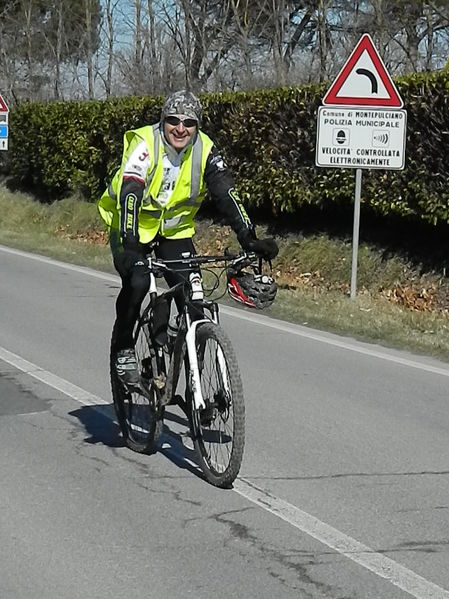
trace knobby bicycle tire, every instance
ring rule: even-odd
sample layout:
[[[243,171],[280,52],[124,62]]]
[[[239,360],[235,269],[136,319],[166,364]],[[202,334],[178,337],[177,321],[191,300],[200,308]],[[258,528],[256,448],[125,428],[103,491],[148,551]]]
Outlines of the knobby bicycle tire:
[[[118,377],[115,366],[116,357],[115,344],[115,327],[112,335],[110,357],[110,373],[113,402],[116,415],[126,445],[131,449],[139,453],[154,453],[163,429],[163,409],[159,408],[158,402],[157,391],[151,383],[152,373],[152,368],[150,352],[150,335],[147,323],[138,322],[135,331],[135,349],[140,377],[140,389],[129,390],[121,382]]]
[[[243,387],[235,353],[229,339],[221,327],[213,323],[203,323],[198,326],[196,333],[196,342],[202,394],[207,409],[197,410],[194,405],[192,391],[190,395],[191,416],[190,423],[193,440],[200,466],[207,480],[216,487],[227,488],[231,486],[238,474],[242,463],[245,440],[245,412]]]

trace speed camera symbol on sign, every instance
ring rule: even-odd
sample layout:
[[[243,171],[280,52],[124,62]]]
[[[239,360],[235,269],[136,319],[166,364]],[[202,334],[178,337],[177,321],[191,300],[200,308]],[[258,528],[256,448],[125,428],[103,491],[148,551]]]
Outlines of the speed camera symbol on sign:
[[[387,147],[389,146],[390,136],[389,131],[385,130],[374,130],[372,136],[372,143],[373,147]]]
[[[335,128],[333,131],[333,144],[336,146],[348,146],[349,144],[350,138],[350,134],[349,129],[343,128]]]

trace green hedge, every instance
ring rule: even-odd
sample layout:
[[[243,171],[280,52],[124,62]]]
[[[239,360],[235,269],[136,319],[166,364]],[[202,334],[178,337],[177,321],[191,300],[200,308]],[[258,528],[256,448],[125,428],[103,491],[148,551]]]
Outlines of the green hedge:
[[[146,119],[157,120],[160,106],[160,98],[129,98],[108,102],[97,101],[83,102],[22,103],[12,111],[10,117],[10,150],[4,169],[8,175],[9,183],[16,188],[34,193],[43,201],[51,202],[75,192],[85,199],[94,200],[102,193],[108,173],[113,172],[119,160],[124,131],[128,128],[138,126]]]
[[[314,166],[317,110],[329,84],[241,93],[208,94],[202,96],[205,110],[204,129],[222,150],[235,175],[240,192],[253,213],[294,215],[307,206],[322,208],[349,205],[354,198],[354,170],[318,168]],[[10,117],[10,147],[3,165],[11,184],[18,188],[38,194],[42,201],[52,201],[77,191],[83,199],[95,202],[120,161],[123,134],[126,129],[157,121],[162,103],[162,97],[129,97],[110,101],[39,103],[23,103],[12,110]],[[364,203],[377,215],[398,216],[434,224],[449,223],[448,164],[449,115],[448,104],[449,75],[441,72],[403,77],[395,81],[408,114],[406,168],[402,171],[364,171],[362,194]]]

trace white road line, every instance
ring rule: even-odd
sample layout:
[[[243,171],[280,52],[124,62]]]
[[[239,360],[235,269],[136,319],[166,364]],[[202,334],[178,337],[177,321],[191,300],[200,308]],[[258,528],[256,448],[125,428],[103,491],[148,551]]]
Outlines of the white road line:
[[[449,368],[444,365],[436,366],[398,355],[370,347],[368,344],[364,345],[342,340],[336,336],[335,337],[327,336],[316,331],[303,328],[299,325],[294,325],[255,314],[247,314],[242,310],[234,309],[226,307],[220,307],[221,312],[228,313],[234,317],[260,324],[264,326],[289,333],[295,335],[350,351],[402,365],[431,373],[449,377]]]
[[[83,405],[95,406],[99,404],[106,405],[110,403],[95,395],[49,372],[9,351],[4,348],[0,347],[0,359],[25,373],[72,398]]]
[[[263,509],[271,513],[332,549],[388,581],[417,599],[449,599],[449,592],[391,559],[379,553],[293,505],[259,488],[245,478],[239,478],[234,485],[234,490],[239,494]]]
[[[240,478],[234,483],[234,491],[259,507],[279,518],[306,534],[389,582],[417,599],[449,599],[449,592],[391,559],[376,552],[372,549],[295,506],[261,489],[246,479]],[[105,400],[47,371],[11,352],[0,346],[0,359],[51,387],[55,388],[83,405],[90,405],[108,417],[102,410],[102,405],[109,405]]]
[[[449,367],[443,363],[433,364],[404,357],[393,350],[389,352],[362,342],[344,340],[336,335],[323,333],[300,325],[292,324],[258,314],[249,312],[245,310],[222,305],[219,310],[228,316],[298,336],[353,352],[427,372],[449,377]],[[0,246],[1,251],[22,256],[34,260],[77,272],[114,283],[121,284],[118,276],[101,272],[85,267],[70,264],[42,256],[6,247]]]
[[[48,264],[88,275],[101,279],[113,282],[120,282],[120,278],[116,276],[89,268],[68,263],[50,258],[37,254],[30,253],[20,250],[0,245],[0,251],[11,254],[21,256],[28,259]]]

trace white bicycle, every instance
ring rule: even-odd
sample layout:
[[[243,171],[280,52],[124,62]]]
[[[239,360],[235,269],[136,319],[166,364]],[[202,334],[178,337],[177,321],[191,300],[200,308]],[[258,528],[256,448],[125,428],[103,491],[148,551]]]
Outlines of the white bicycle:
[[[219,323],[219,308],[217,302],[205,300],[200,275],[195,272],[203,265],[223,264],[222,274],[230,267],[235,271],[249,265],[254,265],[255,256],[244,253],[237,255],[197,256],[168,261],[147,258],[150,281],[149,301],[142,311],[134,332],[135,349],[140,375],[139,385],[125,386],[118,378],[115,367],[114,331],[111,346],[111,382],[114,405],[119,425],[127,446],[138,453],[154,453],[157,449],[157,443],[162,433],[165,406],[178,403],[188,418],[191,435],[201,468],[207,480],[217,487],[230,487],[238,474],[242,463],[245,440],[245,408],[242,382],[236,357],[231,342]],[[177,334],[171,341],[166,332],[170,302],[177,293],[183,293],[184,307],[178,318]],[[167,290],[158,290],[157,278],[175,267],[178,274],[184,269],[190,273],[190,277]],[[178,383],[183,380],[183,393],[177,393]]]

